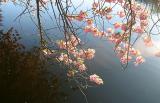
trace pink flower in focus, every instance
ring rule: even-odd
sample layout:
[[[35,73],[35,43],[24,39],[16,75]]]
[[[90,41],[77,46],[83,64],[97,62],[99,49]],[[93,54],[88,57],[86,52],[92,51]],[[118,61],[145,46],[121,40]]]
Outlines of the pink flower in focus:
[[[86,70],[87,69],[83,62],[84,62],[80,57],[78,60],[73,62],[76,67],[77,67],[80,72],[82,72]]]
[[[86,51],[85,51],[84,55],[86,59],[92,59],[93,58],[95,54],[95,50],[94,49],[90,49],[90,48]]]
[[[138,65],[146,61],[144,59],[142,56],[138,56],[137,58],[136,56],[136,61],[134,62],[136,66],[137,65]]]
[[[103,81],[98,75],[94,74],[92,75],[90,75],[89,80],[92,82],[96,83],[98,85],[103,84]]]

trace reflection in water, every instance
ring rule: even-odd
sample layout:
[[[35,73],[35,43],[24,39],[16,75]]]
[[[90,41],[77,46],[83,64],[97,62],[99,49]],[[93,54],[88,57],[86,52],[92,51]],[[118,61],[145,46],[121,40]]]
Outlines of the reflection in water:
[[[0,43],[0,103],[51,103],[63,103],[67,102],[72,103],[85,103],[84,97],[80,94],[74,94],[72,100],[75,102],[71,102],[67,99],[70,95],[71,90],[67,91],[67,95],[64,89],[67,85],[64,84],[64,80],[61,80],[61,74],[57,73],[57,75],[53,69],[53,67],[60,69],[56,64],[56,67],[54,63],[52,69],[48,71],[49,70],[43,69],[48,66],[45,61],[44,61],[39,58],[40,54],[38,47],[33,49],[29,52],[25,51],[24,46],[18,43],[17,39],[20,39],[17,33],[12,34],[10,29],[10,32],[6,33],[1,32]],[[148,60],[146,64],[135,68],[136,67],[130,66],[126,72],[121,72],[118,60],[114,56],[107,43],[104,46],[104,42],[95,39],[96,43],[93,43],[93,39],[89,38],[91,47],[98,47],[96,54],[95,62],[87,64],[91,67],[91,72],[95,71],[102,75],[105,81],[105,83],[102,87],[98,88],[89,88],[86,93],[89,103],[150,103],[159,103],[160,99],[159,100],[160,91],[159,72],[160,74],[159,64],[160,60],[156,58]],[[3,15],[6,20],[3,19],[3,24],[9,25],[9,21],[14,18],[9,14],[5,15],[5,9],[3,8]],[[25,19],[22,25],[29,29],[25,31],[32,31],[32,25]],[[144,50],[141,46],[140,48],[145,52],[147,56],[151,56],[150,51],[154,51],[146,48]],[[13,6],[15,11],[14,13],[16,16],[16,9],[18,6],[15,7]],[[22,33],[27,35],[31,33],[24,32]],[[27,41],[31,42],[32,36]],[[9,7],[6,11],[11,9]],[[48,24],[52,24],[49,21]],[[52,33],[58,33],[53,31]],[[138,41],[138,46],[140,45]],[[143,2],[147,2],[146,0]],[[98,48],[101,47],[101,49]]]
[[[47,63],[44,60],[40,59],[40,52],[38,48],[34,48],[30,51],[25,51],[25,49],[23,45],[19,43],[20,38],[19,34],[15,31],[16,32],[11,32],[14,30],[10,29],[9,31],[5,33],[1,32],[0,37],[0,99],[1,103],[53,103],[64,103],[68,101],[68,94],[67,94],[63,91],[62,84],[61,82],[65,83],[66,82],[62,81],[59,75],[51,74],[53,75],[49,78],[48,79],[48,74],[46,69],[45,70],[44,67],[46,68]],[[57,68],[59,68],[60,67],[53,65]]]

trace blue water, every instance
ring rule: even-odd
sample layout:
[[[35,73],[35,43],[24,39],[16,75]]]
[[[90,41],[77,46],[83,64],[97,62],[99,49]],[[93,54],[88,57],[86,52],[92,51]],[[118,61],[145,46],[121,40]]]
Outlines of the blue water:
[[[83,39],[87,41],[87,47],[93,48],[97,49],[96,50],[95,58],[87,63],[88,68],[91,73],[95,73],[99,75],[103,78],[104,82],[104,85],[98,87],[88,88],[88,89],[84,91],[87,97],[89,103],[160,103],[160,58],[152,56],[146,56],[146,62],[136,67],[132,64],[134,63],[129,63],[128,68],[124,71],[123,71],[118,58],[115,55],[112,48],[113,48],[112,44],[105,40],[103,40],[99,38],[95,38],[93,37],[89,34],[88,34],[83,37]],[[29,17],[29,15],[25,15],[19,20],[21,21],[13,21],[16,17],[24,8],[21,7],[10,2],[0,5],[3,12],[3,29],[6,30],[10,28],[11,27],[13,27],[19,31],[22,36],[22,38],[21,42],[25,44],[26,46],[30,47],[35,46],[39,44],[39,38],[36,27]],[[70,99],[72,103],[85,103],[85,99],[84,97],[80,91],[75,91],[77,92],[74,92]],[[51,25],[55,23],[55,21],[52,22],[50,19],[45,19],[43,22],[45,21],[45,26],[44,26],[47,30]],[[52,30],[47,31],[51,37],[60,34],[60,32],[56,29]]]

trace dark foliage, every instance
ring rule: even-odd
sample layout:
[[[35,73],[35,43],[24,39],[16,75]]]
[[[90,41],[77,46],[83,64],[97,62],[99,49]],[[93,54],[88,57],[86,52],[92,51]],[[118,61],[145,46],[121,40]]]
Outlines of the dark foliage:
[[[17,32],[10,29],[9,31],[5,33],[1,30],[0,39],[0,102],[3,103],[65,103],[67,99],[68,95],[61,90],[63,90],[62,85],[60,78],[56,75],[52,75],[51,79],[46,78],[47,72],[46,67],[46,63],[44,60],[40,59],[40,52],[38,48],[34,48],[33,50],[29,51],[25,51],[25,50],[24,46],[18,41],[21,39],[18,33]]]

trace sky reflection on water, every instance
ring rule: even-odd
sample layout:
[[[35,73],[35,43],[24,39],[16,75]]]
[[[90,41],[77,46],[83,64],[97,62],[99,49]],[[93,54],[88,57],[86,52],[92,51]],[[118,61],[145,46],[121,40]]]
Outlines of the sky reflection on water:
[[[104,81],[104,85],[100,86],[101,87],[91,88],[87,89],[85,92],[87,96],[89,103],[159,103],[160,101],[160,97],[159,99],[160,93],[160,69],[159,65],[160,63],[160,59],[157,57],[150,56],[146,56],[146,63],[142,64],[137,67],[130,63],[126,71],[122,71],[120,63],[118,59],[112,49],[113,48],[112,44],[106,41],[102,40],[98,38],[94,38],[90,35],[84,36],[86,37],[88,42],[86,46],[97,49],[96,50],[96,55],[94,59],[87,64],[90,71],[91,72],[96,73],[102,77]],[[9,3],[1,5],[1,7],[3,11],[3,29],[6,30],[13,26],[16,30],[22,34],[22,42],[27,46],[39,45],[38,44],[38,37],[36,28],[32,21],[30,20],[29,16],[25,15],[21,20],[21,24],[17,21],[15,22],[14,20],[19,13],[19,12],[23,10],[22,8],[18,6],[14,6],[10,1]],[[75,94],[71,96],[72,98],[71,99],[72,103],[83,103],[86,101],[85,100],[83,96],[80,92],[76,92]],[[45,25],[45,28],[49,28],[51,24],[48,20]],[[56,31],[52,30],[48,32],[51,33],[56,33],[54,32]],[[58,34],[58,30],[56,30],[57,35]],[[88,3],[84,4],[88,6],[87,4]]]

